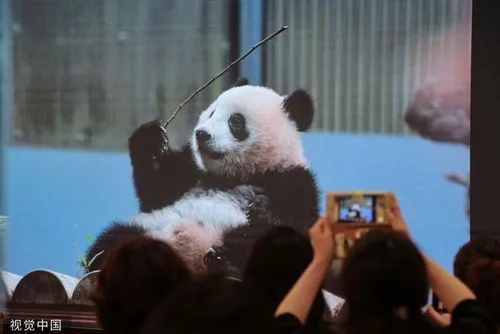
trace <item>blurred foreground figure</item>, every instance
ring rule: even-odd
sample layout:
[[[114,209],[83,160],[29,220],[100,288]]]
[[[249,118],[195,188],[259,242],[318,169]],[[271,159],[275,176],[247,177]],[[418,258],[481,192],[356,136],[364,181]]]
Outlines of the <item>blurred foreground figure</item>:
[[[411,101],[404,114],[405,121],[410,128],[424,138],[437,142],[456,143],[470,146],[470,89],[468,84],[459,85],[446,82],[447,81],[431,81],[426,83],[416,90]]]
[[[444,30],[440,33],[433,33],[424,38],[418,43],[419,47],[415,51],[426,60],[419,67],[425,71],[421,74],[425,82],[419,82],[404,113],[404,118],[408,126],[423,138],[437,142],[454,143],[470,146],[470,94],[471,78],[470,74],[471,68],[471,24],[462,24]],[[441,51],[439,56],[435,55],[430,58],[423,55],[432,54],[431,51],[441,47],[442,40],[451,40],[455,41],[452,47],[445,48]]]

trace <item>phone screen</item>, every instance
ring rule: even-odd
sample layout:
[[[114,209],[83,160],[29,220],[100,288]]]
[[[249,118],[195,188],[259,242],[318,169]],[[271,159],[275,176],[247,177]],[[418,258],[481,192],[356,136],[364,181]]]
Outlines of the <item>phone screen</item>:
[[[344,223],[376,223],[376,212],[375,207],[376,203],[376,196],[365,196],[361,199],[349,198],[343,198],[339,200],[339,204],[338,206],[339,210],[338,214],[339,222]]]

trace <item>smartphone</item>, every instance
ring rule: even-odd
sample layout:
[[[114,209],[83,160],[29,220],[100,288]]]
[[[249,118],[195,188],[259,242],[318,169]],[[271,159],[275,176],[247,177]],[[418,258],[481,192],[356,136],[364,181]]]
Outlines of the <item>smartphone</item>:
[[[333,223],[340,223],[343,225],[353,225],[358,227],[362,225],[371,226],[390,225],[388,213],[390,209],[397,204],[395,196],[392,193],[384,191],[353,191],[349,192],[327,192],[327,214]]]

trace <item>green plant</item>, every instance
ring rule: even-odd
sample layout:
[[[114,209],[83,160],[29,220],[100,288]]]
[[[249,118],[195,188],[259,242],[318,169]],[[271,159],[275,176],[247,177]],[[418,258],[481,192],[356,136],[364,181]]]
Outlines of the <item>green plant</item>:
[[[102,251],[98,253],[89,260],[86,254],[83,254],[82,258],[80,262],[81,267],[83,267],[87,273],[88,272],[89,272],[92,264],[96,259],[104,253],[104,251]],[[89,234],[86,238],[89,243],[91,243],[93,239],[92,238]]]

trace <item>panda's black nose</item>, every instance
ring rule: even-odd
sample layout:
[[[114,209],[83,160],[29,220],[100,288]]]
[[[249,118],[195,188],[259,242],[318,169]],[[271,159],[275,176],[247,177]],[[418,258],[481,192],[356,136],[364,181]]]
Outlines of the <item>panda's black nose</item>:
[[[204,144],[211,139],[211,135],[207,132],[203,130],[196,130],[195,134],[197,142],[200,144]]]

